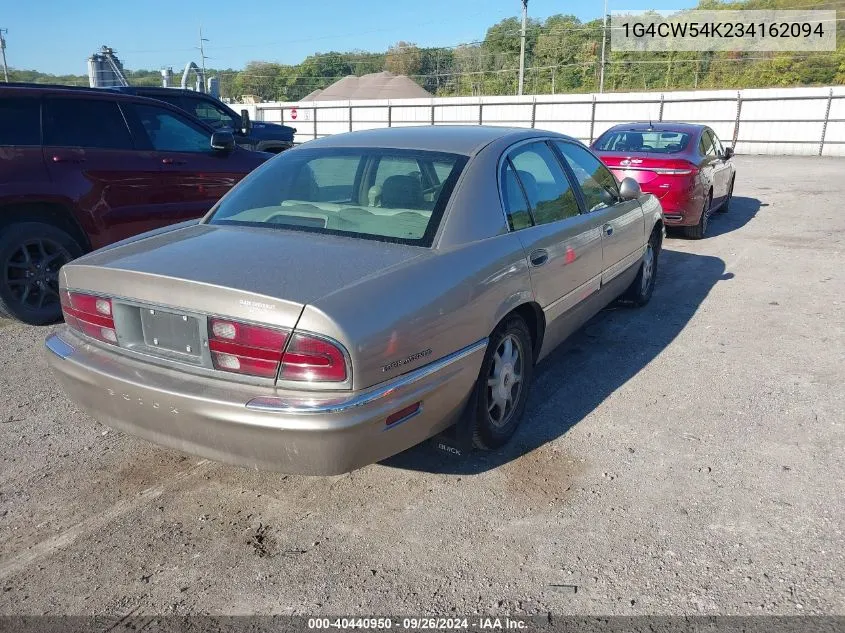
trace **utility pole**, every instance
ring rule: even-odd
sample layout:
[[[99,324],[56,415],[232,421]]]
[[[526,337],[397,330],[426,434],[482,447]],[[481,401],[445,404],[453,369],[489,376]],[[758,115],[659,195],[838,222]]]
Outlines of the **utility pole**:
[[[5,82],[8,83],[9,82],[8,71],[5,52],[6,44],[4,34],[8,32],[8,29],[4,29],[0,28],[0,53],[2,54],[2,58]]]
[[[206,57],[204,53],[204,43],[210,40],[202,37],[202,28],[200,25],[199,32],[199,47],[201,58],[201,63],[202,73],[201,84],[202,92],[206,92],[206,74],[205,63]]]
[[[525,58],[526,35],[527,13],[527,8],[528,0],[522,0],[523,9],[522,14],[521,42],[520,49],[520,61],[518,87],[518,95],[523,95],[524,80]]]
[[[603,94],[605,71],[605,55],[607,35],[607,0],[604,0],[604,6],[603,23],[602,36],[601,59],[599,92]]]

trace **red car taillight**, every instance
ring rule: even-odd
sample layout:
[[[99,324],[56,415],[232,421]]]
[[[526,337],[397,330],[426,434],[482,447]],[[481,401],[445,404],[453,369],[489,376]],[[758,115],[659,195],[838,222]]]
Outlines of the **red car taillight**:
[[[62,290],[60,294],[60,300],[65,322],[71,328],[100,341],[111,344],[117,344],[117,337],[112,312],[111,299],[72,291]]]
[[[650,167],[651,170],[660,175],[690,176],[696,174],[698,170],[696,165],[685,160],[675,160],[671,161],[666,161],[661,163],[660,166]]]
[[[300,333],[295,333],[283,357],[280,379],[317,382],[344,382],[347,378],[347,373],[345,357],[343,353],[337,346],[326,340]]]
[[[275,378],[289,332],[215,318],[209,320],[209,346],[214,367],[219,370],[262,377]]]
[[[218,318],[212,318],[209,322],[209,346],[214,367],[219,370],[260,377],[273,378],[278,374],[281,380],[316,382],[345,382],[348,378],[345,356],[340,348],[327,340],[297,332],[289,340],[290,332]]]

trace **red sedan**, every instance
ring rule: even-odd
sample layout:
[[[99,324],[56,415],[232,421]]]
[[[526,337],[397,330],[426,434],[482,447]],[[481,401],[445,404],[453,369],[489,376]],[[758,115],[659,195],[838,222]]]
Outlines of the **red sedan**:
[[[610,128],[593,142],[592,148],[619,179],[630,177],[638,181],[643,192],[653,193],[662,203],[667,227],[674,226],[682,227],[687,236],[696,239],[704,238],[711,214],[715,211],[727,211],[731,200],[735,177],[732,148],[723,146],[713,130],[707,126],[683,123],[662,122],[657,124],[647,123],[622,124]]]

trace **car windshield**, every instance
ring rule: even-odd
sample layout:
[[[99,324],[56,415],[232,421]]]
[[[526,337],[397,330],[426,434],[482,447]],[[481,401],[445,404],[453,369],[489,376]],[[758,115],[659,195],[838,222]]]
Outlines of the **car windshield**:
[[[689,142],[690,134],[674,131],[657,131],[618,130],[604,133],[595,144],[595,149],[599,151],[629,152],[633,151],[642,152],[671,154],[683,151]]]
[[[455,182],[467,161],[465,156],[417,150],[323,148],[300,148],[285,152],[255,171],[220,202],[207,223],[245,225],[343,235],[426,246],[430,246]]]

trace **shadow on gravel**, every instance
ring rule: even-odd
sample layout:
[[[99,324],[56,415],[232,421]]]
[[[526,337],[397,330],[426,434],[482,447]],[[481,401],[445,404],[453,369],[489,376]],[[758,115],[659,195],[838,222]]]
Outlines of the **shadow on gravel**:
[[[659,258],[659,276],[653,297],[646,307],[639,309],[613,304],[595,317],[537,366],[524,419],[519,429],[508,445],[496,451],[484,452],[476,450],[463,457],[452,457],[436,449],[431,442],[426,442],[380,463],[387,466],[403,469],[450,474],[475,474],[492,469],[516,459],[562,436],[647,365],[667,347],[687,325],[703,301],[718,282],[733,279],[733,273],[725,273],[725,264],[720,258],[664,249]],[[662,386],[653,385],[655,397]]]

